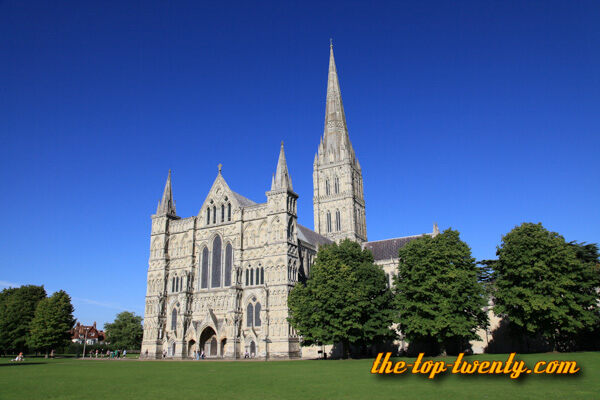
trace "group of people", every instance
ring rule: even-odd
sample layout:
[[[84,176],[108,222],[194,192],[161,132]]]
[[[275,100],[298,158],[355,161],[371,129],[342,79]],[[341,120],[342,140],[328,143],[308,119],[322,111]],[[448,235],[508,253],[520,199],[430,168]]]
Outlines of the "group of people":
[[[112,351],[108,349],[107,349],[105,353],[103,349],[100,350],[96,349],[94,350],[90,350],[87,355],[91,358],[95,357],[96,358],[101,357],[99,358],[104,358],[106,355],[106,358],[125,358],[127,353],[127,350],[116,350]],[[84,354],[84,359],[86,355],[87,354]]]
[[[198,351],[199,350],[195,350],[194,353],[194,359],[196,360],[205,359],[205,355],[204,350]]]

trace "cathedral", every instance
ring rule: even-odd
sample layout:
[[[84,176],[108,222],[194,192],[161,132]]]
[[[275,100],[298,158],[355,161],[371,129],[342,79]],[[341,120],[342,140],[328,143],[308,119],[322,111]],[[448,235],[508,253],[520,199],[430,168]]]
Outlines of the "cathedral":
[[[315,358],[321,349],[300,346],[300,338],[288,322],[287,296],[297,282],[310,276],[310,269],[320,246],[348,238],[371,250],[377,264],[382,266],[390,281],[397,267],[399,248],[420,235],[369,242],[367,238],[366,216],[361,166],[350,141],[332,46],[330,52],[324,129],[313,164],[313,183],[314,231],[298,223],[296,206],[298,195],[294,192],[282,142],[274,175],[264,203],[257,203],[231,190],[222,174],[221,167],[197,215],[181,219],[177,214],[172,190],[171,171],[168,176],[162,197],[152,218],[143,339],[141,358],[190,358],[201,351],[209,358]],[[428,235],[436,235],[436,225]]]

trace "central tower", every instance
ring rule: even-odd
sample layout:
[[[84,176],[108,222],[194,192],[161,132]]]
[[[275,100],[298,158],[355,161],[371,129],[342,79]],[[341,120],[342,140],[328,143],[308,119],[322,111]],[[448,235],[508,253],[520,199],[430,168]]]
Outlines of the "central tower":
[[[313,179],[314,195],[313,199],[314,213],[314,230],[324,236],[337,242],[347,238],[359,242],[367,241],[365,209],[362,174],[361,168],[350,141],[345,116],[332,45],[330,45],[330,54],[324,130],[314,161],[313,170]]]

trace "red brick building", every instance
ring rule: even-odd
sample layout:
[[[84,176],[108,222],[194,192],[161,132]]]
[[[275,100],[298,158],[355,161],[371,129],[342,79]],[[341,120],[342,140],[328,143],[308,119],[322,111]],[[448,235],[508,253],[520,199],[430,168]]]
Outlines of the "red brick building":
[[[92,326],[88,326],[82,325],[78,322],[71,330],[72,338],[72,342],[82,344],[85,340],[88,345],[99,344],[103,343],[105,339],[105,335],[104,331],[96,329],[96,322],[94,322]]]

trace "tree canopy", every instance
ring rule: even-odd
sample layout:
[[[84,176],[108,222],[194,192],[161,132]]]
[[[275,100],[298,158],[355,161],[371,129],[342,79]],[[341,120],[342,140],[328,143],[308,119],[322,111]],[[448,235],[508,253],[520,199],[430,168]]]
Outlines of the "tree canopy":
[[[495,265],[494,284],[495,312],[508,316],[513,327],[522,335],[541,335],[555,348],[560,347],[561,342],[583,331],[592,329],[598,321],[597,289],[600,285],[600,276],[598,268],[598,249],[596,245],[569,243],[558,233],[548,231],[541,224],[523,223],[506,234],[497,250],[498,261]]]
[[[478,328],[487,326],[487,316],[483,308],[488,304],[482,284],[478,280],[478,269],[468,245],[460,239],[458,231],[449,229],[434,237],[425,236],[411,241],[399,250],[398,274],[394,277],[396,292],[396,306],[399,313],[399,327],[409,342],[438,346],[452,353],[464,350],[468,345],[469,340],[478,338],[475,332]]]
[[[52,349],[64,347],[70,342],[71,335],[70,331],[74,324],[73,313],[74,309],[71,303],[70,296],[64,291],[60,290],[51,296],[40,301],[36,309],[34,317],[32,321],[28,338],[28,343],[31,348],[38,351],[48,352]]]
[[[30,325],[35,313],[38,303],[46,297],[46,292],[43,286],[26,285],[18,288],[11,288],[5,289],[0,292],[0,351],[7,352],[15,352],[26,351],[27,347],[26,338],[30,329]]]
[[[107,339],[113,347],[129,349],[137,349],[141,347],[142,338],[143,336],[142,317],[135,315],[135,313],[127,311],[123,311],[117,315],[113,323],[105,323],[104,328],[107,335]]]
[[[308,279],[304,283],[300,282],[292,290],[288,298],[289,312],[289,322],[302,338],[302,345],[343,343],[346,355],[350,345],[363,346],[394,338],[395,334],[390,328],[393,322],[392,293],[388,286],[386,276],[381,268],[373,263],[373,257],[370,251],[361,249],[360,244],[345,239],[339,244],[326,245],[320,248]]]

